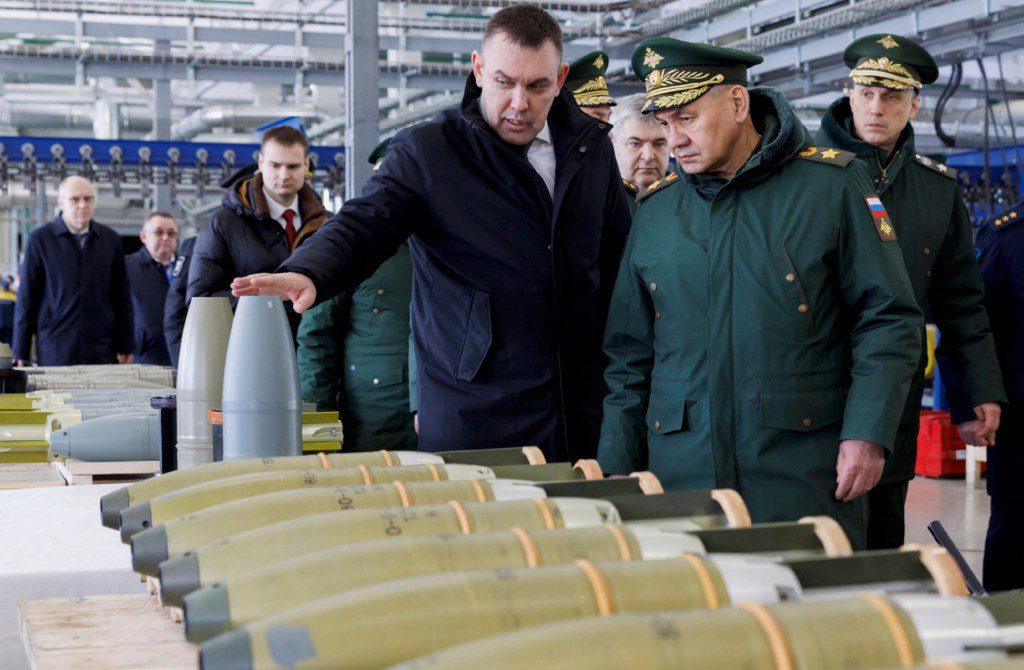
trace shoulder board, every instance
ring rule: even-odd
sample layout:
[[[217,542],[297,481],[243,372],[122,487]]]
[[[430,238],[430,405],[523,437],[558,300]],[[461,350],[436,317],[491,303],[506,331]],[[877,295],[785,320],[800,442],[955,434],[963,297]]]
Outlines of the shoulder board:
[[[634,184],[623,178],[621,180],[623,185],[625,189],[635,194],[639,192],[639,188]]]
[[[1024,219],[1024,209],[1015,208],[1002,213],[994,218],[988,221],[996,230],[1003,230]]]
[[[675,172],[671,172],[666,176],[656,181],[638,194],[637,199],[640,200],[649,196],[655,192],[664,188],[678,181],[679,174]]]
[[[855,157],[854,153],[832,148],[811,146],[801,151],[797,154],[798,158],[811,161],[829,164],[841,167],[847,166]]]
[[[914,157],[915,162],[939,174],[955,180],[957,176],[957,171],[941,163],[935,161],[925,156],[916,153]]]

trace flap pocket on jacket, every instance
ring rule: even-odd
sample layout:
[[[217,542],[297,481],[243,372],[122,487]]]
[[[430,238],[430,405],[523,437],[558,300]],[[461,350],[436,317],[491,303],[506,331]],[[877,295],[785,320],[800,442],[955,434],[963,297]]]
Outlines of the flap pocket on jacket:
[[[649,400],[646,420],[649,431],[659,434],[668,434],[683,429],[685,421],[687,404],[683,398],[651,393]]]
[[[406,383],[405,365],[392,365],[378,369],[373,371],[373,375],[371,382],[374,387],[386,387]]]
[[[489,294],[474,290],[469,312],[464,344],[457,363],[456,376],[459,381],[472,381],[477,375],[488,353],[492,340],[490,305]]]
[[[761,393],[760,398],[762,425],[770,427],[805,432],[809,432],[833,424],[842,419],[845,408],[845,395],[842,390],[836,389],[830,390],[824,389],[819,391],[783,393]]]

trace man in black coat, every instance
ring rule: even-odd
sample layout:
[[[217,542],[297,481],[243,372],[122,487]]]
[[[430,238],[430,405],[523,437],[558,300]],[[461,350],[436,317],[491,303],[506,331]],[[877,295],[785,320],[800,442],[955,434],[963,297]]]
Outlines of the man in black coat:
[[[495,12],[485,31],[482,52],[476,52],[461,108],[445,111],[432,121],[398,133],[361,197],[348,201],[333,219],[274,274],[235,279],[235,294],[274,294],[293,300],[298,312],[362,282],[408,238],[413,264],[412,328],[418,365],[420,449],[427,451],[537,445],[555,462],[595,456],[604,393],[602,338],[610,294],[629,228],[629,216],[606,124],[582,114],[563,85],[567,68],[562,62],[561,31],[552,17],[533,5],[517,5]]]
[[[220,207],[213,215],[209,224],[199,232],[189,269],[187,299],[197,296],[230,296],[230,283],[238,275],[273,271],[289,256],[294,248],[319,228],[330,215],[322,206],[321,199],[305,179],[309,167],[308,140],[297,128],[283,126],[270,129],[263,135],[257,171],[251,174],[247,169],[240,170],[238,180],[228,185]],[[294,338],[300,318],[289,307],[288,314]]]
[[[188,305],[186,298],[188,275],[190,263],[197,237],[193,236],[182,241],[171,269],[171,280],[167,292],[163,309],[163,332],[172,366],[177,369],[184,326],[187,315]]]
[[[51,222],[33,231],[26,244],[16,307],[13,352],[18,365],[26,365],[31,357],[32,337],[36,337],[37,358],[40,365],[55,366],[83,364],[130,363],[134,360],[133,323],[132,308],[125,268],[123,248],[116,232],[92,220],[95,207],[95,192],[90,182],[80,176],[71,176],[62,181],[58,189],[59,215]]]
[[[161,365],[171,365],[163,330],[164,305],[172,275],[178,240],[177,225],[172,215],[166,212],[153,211],[148,215],[140,235],[143,247],[126,257],[125,263],[131,291],[135,326],[135,358],[138,363]]]

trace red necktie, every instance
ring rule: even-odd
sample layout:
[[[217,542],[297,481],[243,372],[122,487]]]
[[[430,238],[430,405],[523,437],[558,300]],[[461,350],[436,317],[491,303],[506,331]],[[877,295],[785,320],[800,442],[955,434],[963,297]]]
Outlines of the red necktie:
[[[294,249],[295,242],[297,234],[294,224],[295,211],[291,209],[288,209],[283,212],[283,216],[286,222],[285,229],[288,245],[290,250]]]

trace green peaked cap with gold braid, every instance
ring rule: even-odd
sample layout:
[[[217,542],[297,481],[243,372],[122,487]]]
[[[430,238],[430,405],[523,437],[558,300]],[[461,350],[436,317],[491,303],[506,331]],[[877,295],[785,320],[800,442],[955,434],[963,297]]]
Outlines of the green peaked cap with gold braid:
[[[688,105],[718,84],[736,84],[746,86],[748,82],[747,69],[764,61],[762,57],[745,51],[705,44],[693,43],[665,37],[655,37],[639,42],[632,55],[631,62],[634,73],[645,83],[646,91],[644,113]]]
[[[846,49],[843,56],[845,64],[851,68],[850,77],[854,83],[869,86],[879,86],[894,90],[920,90],[922,86],[934,82],[938,76],[938,66],[929,52],[915,42],[903,36],[891,34],[872,34],[855,40]]]
[[[594,107],[618,104],[610,95],[605,77],[609,61],[607,53],[601,51],[593,51],[570,64],[567,75],[565,85],[573,95],[578,106],[583,107]]]

